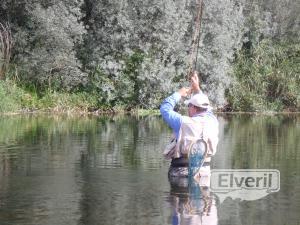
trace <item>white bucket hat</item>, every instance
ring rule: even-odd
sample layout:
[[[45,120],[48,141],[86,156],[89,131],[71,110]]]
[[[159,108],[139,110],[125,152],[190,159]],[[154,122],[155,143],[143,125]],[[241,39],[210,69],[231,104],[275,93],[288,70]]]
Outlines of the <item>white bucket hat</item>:
[[[197,107],[203,108],[206,109],[212,109],[212,106],[211,108],[209,100],[207,96],[208,95],[206,95],[202,93],[198,93],[200,94],[196,94],[192,96],[189,100],[187,100],[184,102],[186,105],[191,104]]]

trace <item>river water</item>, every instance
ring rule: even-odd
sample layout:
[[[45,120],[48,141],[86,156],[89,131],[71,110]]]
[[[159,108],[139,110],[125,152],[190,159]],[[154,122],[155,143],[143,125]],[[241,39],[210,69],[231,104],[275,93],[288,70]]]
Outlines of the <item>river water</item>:
[[[162,157],[162,152],[171,135],[171,131],[158,116],[133,117],[127,116],[80,117],[76,116],[22,115],[24,116],[0,116],[0,224],[10,225],[15,224],[47,224],[51,225],[62,224],[94,225],[98,224],[109,225],[122,225],[207,224],[237,225],[242,224],[294,224],[300,224],[300,115],[218,115],[220,126],[220,140],[217,154],[213,157],[212,169],[275,169],[280,171],[280,191],[272,193],[252,201],[228,197],[222,202],[209,188],[180,182],[169,181],[167,174],[169,162]]]

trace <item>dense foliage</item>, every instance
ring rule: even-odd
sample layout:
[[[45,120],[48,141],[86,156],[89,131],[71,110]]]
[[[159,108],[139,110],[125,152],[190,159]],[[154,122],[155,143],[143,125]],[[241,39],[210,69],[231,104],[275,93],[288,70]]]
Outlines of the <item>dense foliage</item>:
[[[277,43],[266,40],[264,40],[254,47],[249,49],[243,48],[238,55],[234,64],[234,69],[233,73],[235,80],[232,84],[227,93],[230,106],[232,111],[280,111],[284,110],[291,111],[300,111],[300,43],[295,44],[281,43]]]
[[[53,88],[63,88],[69,90],[87,81],[87,74],[81,70],[81,64],[77,58],[77,52],[76,48],[82,43],[82,35],[86,32],[81,21],[82,15],[80,9],[82,2],[75,0],[62,1],[52,0],[47,0],[40,2],[32,0],[20,1],[13,1],[5,0],[0,2],[0,20],[10,20],[13,37],[13,50],[12,48],[13,58],[12,62],[18,69],[18,77],[27,82],[34,82],[42,89],[50,86]]]
[[[194,29],[195,1],[151,0],[124,1],[114,0],[107,1],[99,0],[46,0],[42,1],[28,0],[21,1],[1,0],[0,5],[0,23],[7,24],[11,31],[11,36],[7,35],[7,28],[0,30],[0,39],[12,37],[10,44],[0,41],[0,71],[2,91],[0,96],[8,97],[14,93],[19,97],[10,99],[7,108],[2,107],[0,111],[12,111],[23,108],[52,108],[76,105],[90,110],[120,108],[130,109],[138,107],[145,108],[157,108],[163,98],[181,86],[189,83],[185,80],[192,36]],[[294,0],[280,1],[275,6],[269,2],[258,2],[254,0],[216,0],[206,1],[202,20],[200,42],[196,68],[201,72],[201,87],[208,95],[216,107],[222,108],[226,102],[224,92],[231,85],[235,86],[227,94],[230,107],[234,110],[264,110],[299,109],[298,89],[292,83],[297,83],[297,74],[287,68],[297,68],[297,57],[289,55],[293,50],[292,42],[272,48],[272,44],[258,44],[263,40],[285,39],[298,40],[300,35],[298,5]],[[257,56],[272,60],[276,57],[277,65],[267,62],[254,62]],[[283,78],[289,81],[279,85],[281,90],[271,93],[269,89],[276,88]],[[251,51],[239,51],[246,43],[251,43]],[[259,70],[267,70],[265,64],[274,72],[264,74]],[[264,84],[263,89],[254,90],[257,84]],[[251,83],[250,87],[244,87],[246,81]],[[230,72],[236,76],[229,76]],[[274,57],[273,51],[277,52]],[[237,52],[238,56],[234,59]]]

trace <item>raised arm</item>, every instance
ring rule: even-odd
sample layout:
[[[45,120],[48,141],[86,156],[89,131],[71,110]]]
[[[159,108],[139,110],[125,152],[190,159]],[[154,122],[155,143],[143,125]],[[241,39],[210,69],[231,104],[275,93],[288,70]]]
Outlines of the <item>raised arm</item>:
[[[179,91],[174,93],[170,96],[165,99],[162,103],[160,107],[160,111],[162,116],[164,120],[173,130],[176,135],[177,138],[178,136],[179,130],[181,125],[182,115],[174,111],[174,109],[176,105],[180,100],[182,97],[186,97],[190,92],[190,89],[184,87],[179,90]]]

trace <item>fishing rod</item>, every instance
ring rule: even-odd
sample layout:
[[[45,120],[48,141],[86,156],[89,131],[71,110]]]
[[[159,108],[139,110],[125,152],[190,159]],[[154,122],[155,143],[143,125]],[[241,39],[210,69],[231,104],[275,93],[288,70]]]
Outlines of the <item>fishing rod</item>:
[[[195,28],[192,40],[192,44],[190,56],[186,78],[188,81],[190,80],[193,73],[193,72],[196,68],[198,57],[198,52],[200,40],[201,21],[202,19],[203,9],[204,5],[203,0],[196,0],[197,10],[197,12],[195,24]]]

